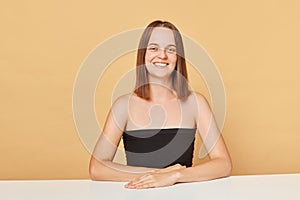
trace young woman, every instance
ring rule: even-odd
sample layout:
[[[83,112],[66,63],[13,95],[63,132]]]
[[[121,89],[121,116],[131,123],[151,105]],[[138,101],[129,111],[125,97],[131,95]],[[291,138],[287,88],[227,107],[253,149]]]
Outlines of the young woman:
[[[136,78],[136,86],[133,93],[119,97],[114,103],[109,113],[102,133],[97,143],[90,161],[90,175],[92,180],[129,181],[124,187],[137,189],[168,186],[181,182],[189,182],[202,181],[229,176],[231,171],[231,160],[223,139],[219,131],[208,103],[201,94],[191,91],[188,86],[186,65],[182,38],[177,28],[169,22],[155,21],[147,26],[141,38],[137,55]],[[210,160],[197,166],[192,166],[192,162],[194,147],[195,132],[199,133],[209,154]],[[122,136],[126,153],[127,165],[112,162]]]

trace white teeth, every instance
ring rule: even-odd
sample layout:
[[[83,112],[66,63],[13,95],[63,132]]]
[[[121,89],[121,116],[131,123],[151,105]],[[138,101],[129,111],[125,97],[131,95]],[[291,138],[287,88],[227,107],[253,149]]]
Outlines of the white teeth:
[[[154,63],[156,66],[163,67],[167,66],[167,64],[165,63]]]

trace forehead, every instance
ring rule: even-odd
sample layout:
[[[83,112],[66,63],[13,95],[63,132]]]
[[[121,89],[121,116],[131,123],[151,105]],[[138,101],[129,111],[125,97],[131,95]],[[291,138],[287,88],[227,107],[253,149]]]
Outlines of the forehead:
[[[175,40],[173,32],[171,29],[160,27],[155,27],[152,32],[149,40],[149,44],[151,43],[155,43],[162,47],[164,47],[170,45],[175,45]]]

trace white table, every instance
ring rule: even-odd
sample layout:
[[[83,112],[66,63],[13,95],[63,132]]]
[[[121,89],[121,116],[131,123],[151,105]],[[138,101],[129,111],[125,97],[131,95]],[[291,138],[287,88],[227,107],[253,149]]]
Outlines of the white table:
[[[169,187],[140,190],[124,189],[124,182],[108,182],[85,180],[53,180],[31,181],[0,181],[0,200],[13,200],[17,199],[24,200],[45,200],[49,199],[54,200],[95,200],[101,200],[105,199],[113,200],[126,199],[130,200],[134,199],[143,200],[158,200],[162,199],[167,200],[201,200],[205,199],[214,200],[225,199],[244,200],[258,200],[262,199],[269,200],[300,200],[300,174],[287,174],[283,175],[266,175],[244,176],[233,176],[226,178],[204,182],[190,183],[183,183],[174,185]]]

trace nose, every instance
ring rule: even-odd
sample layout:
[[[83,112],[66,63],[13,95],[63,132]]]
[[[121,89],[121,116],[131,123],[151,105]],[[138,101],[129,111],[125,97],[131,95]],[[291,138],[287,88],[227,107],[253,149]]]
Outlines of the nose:
[[[160,48],[158,53],[158,57],[162,59],[166,59],[167,57],[166,50],[164,48]]]

